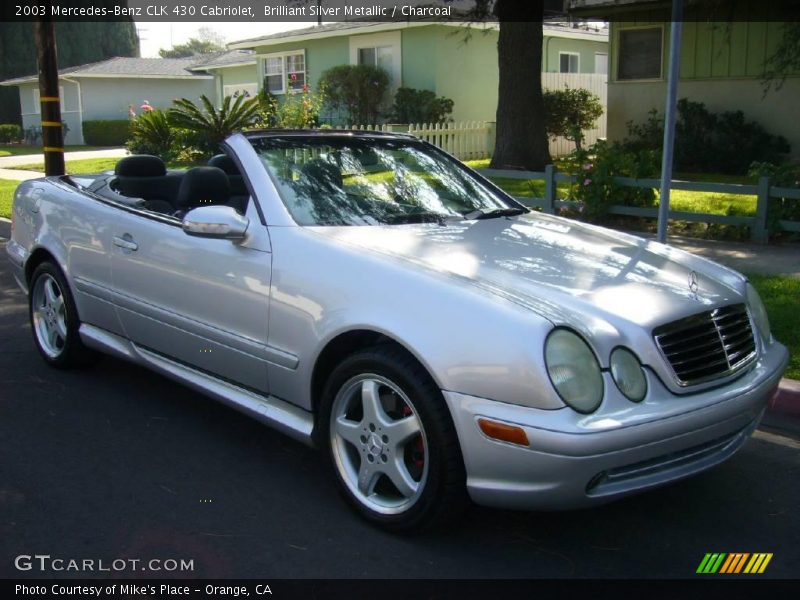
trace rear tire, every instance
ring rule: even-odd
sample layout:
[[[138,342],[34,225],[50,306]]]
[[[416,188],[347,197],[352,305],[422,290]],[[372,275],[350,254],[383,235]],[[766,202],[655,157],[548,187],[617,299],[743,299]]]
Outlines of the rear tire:
[[[51,366],[58,368],[70,368],[89,364],[97,359],[97,354],[82,343],[79,333],[80,323],[75,303],[66,280],[58,266],[48,260],[38,266],[31,277],[29,299],[29,318],[36,347],[43,359]]]
[[[369,521],[389,530],[398,531],[419,530],[441,525],[458,516],[467,505],[466,480],[462,455],[451,417],[440,391],[426,371],[409,355],[399,348],[383,345],[361,351],[343,360],[330,375],[323,392],[318,431],[326,448],[340,490],[353,508]]]

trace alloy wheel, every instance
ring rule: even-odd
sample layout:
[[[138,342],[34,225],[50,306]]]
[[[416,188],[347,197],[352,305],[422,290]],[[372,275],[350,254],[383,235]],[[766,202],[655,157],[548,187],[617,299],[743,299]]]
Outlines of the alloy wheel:
[[[422,494],[428,474],[428,450],[427,439],[422,422],[411,400],[395,383],[384,377],[374,374],[363,374],[350,379],[341,387],[334,400],[331,413],[330,440],[335,464],[342,479],[354,497],[371,510],[387,515],[402,513],[412,507]]]

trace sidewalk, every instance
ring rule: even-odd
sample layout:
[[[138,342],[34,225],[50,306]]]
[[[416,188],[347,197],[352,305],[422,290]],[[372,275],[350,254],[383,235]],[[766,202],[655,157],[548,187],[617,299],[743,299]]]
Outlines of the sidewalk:
[[[113,158],[125,156],[127,153],[126,148],[109,148],[101,150],[68,151],[64,153],[65,161],[98,158]],[[19,165],[30,164],[44,162],[44,154],[27,154],[29,155],[6,156],[0,157],[0,170],[11,169]]]
[[[800,244],[757,244],[749,242],[735,242],[708,240],[679,236],[668,236],[668,244],[712,260],[746,274],[773,275],[783,275],[800,279]],[[637,232],[630,232],[653,241],[655,237]]]
[[[40,177],[44,174],[34,171],[0,168],[0,179],[4,180],[23,181]]]
[[[43,154],[28,154],[30,155],[6,156],[0,157],[0,179],[16,181],[23,181],[44,176],[41,172],[14,169],[15,166],[29,164],[44,163],[44,158]],[[97,150],[65,152],[65,161],[86,159],[109,158],[116,158],[125,156],[128,152],[123,148],[107,148],[109,149]]]

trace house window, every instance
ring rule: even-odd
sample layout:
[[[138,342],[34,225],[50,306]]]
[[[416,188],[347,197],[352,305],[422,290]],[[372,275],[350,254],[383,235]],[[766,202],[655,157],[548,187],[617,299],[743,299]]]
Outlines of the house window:
[[[617,80],[625,80],[658,79],[662,78],[663,32],[662,27],[649,27],[647,28],[624,29],[619,32],[619,51],[617,69]]]
[[[288,91],[298,91],[302,89],[306,81],[305,58],[304,52],[271,54],[264,58],[264,88],[274,94],[282,94]]]
[[[595,53],[595,73],[598,74],[604,74],[604,75],[608,73],[608,53]]]
[[[40,90],[37,86],[33,90],[33,114],[41,114]],[[59,85],[60,110],[63,114],[65,111],[65,106],[64,87]]]
[[[566,52],[559,52],[559,63],[560,67],[559,71],[562,73],[580,73],[580,56],[578,53]]]
[[[391,73],[393,61],[392,50],[392,46],[378,46],[374,47],[370,47],[358,48],[358,65],[367,65],[379,67]]]

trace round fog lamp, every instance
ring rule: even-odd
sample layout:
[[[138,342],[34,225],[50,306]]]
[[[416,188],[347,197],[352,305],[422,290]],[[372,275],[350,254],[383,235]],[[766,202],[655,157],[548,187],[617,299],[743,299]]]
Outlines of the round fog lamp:
[[[624,348],[617,348],[612,352],[610,362],[610,368],[613,380],[619,389],[625,397],[634,402],[639,402],[644,399],[647,389],[647,384],[645,375],[643,369],[636,356],[631,352]]]

